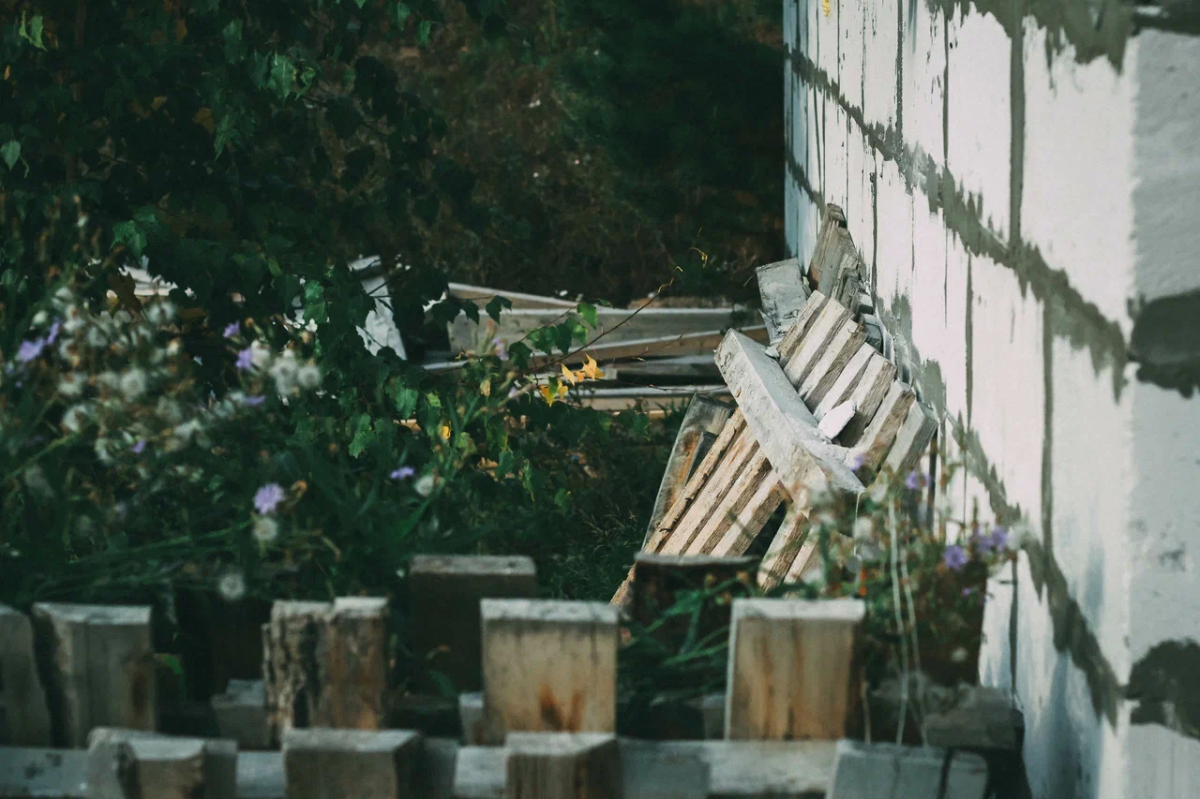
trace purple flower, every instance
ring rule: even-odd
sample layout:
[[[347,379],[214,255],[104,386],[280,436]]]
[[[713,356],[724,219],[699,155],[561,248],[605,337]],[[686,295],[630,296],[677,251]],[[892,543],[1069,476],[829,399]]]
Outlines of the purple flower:
[[[508,399],[514,399],[518,397],[520,393],[515,385],[510,388],[508,394]]]
[[[493,340],[497,357],[503,360],[507,360],[509,356],[506,343],[503,339],[496,337]]]
[[[40,356],[47,342],[45,338],[41,338],[31,341],[24,341],[20,346],[17,355],[17,360],[23,363],[26,363]]]
[[[993,529],[991,537],[991,547],[995,550],[1000,551],[1006,549],[1009,543],[1009,532],[1003,527],[997,524]]]
[[[915,471],[910,472],[905,481],[905,486],[910,490],[916,490],[920,488],[921,482],[921,477],[918,472],[914,470]]]
[[[415,474],[415,469],[410,466],[402,466],[390,473],[390,478],[394,480],[402,480],[410,478]]]
[[[991,536],[984,536],[976,532],[971,536],[971,542],[980,553],[986,555],[992,550],[993,544]]]
[[[282,488],[276,483],[271,483],[261,487],[256,493],[253,501],[255,507],[261,515],[268,515],[273,513],[278,505],[284,498],[284,493]]]
[[[961,595],[965,598],[971,596],[974,592],[973,588],[970,587],[962,589]]]
[[[957,572],[962,569],[966,564],[968,560],[968,556],[961,546],[951,545],[944,550],[943,561],[949,570]]]
[[[859,454],[855,454],[850,464],[851,471],[857,471],[862,468],[865,463],[865,456],[860,453]]]
[[[47,343],[53,344],[56,340],[61,327],[61,324],[59,320],[55,320],[50,327],[47,336]]]
[[[238,370],[243,371],[250,369],[253,363],[253,355],[251,347],[248,347],[238,353],[236,364]]]
[[[254,396],[245,397],[244,404],[250,406],[259,406],[265,402],[265,395],[257,395]]]
[[[240,323],[235,321],[226,326],[223,333],[224,339],[229,339],[237,336],[240,332]]]
[[[139,439],[131,448],[131,452],[136,455],[140,455],[144,450],[146,446],[146,441],[143,439]]]

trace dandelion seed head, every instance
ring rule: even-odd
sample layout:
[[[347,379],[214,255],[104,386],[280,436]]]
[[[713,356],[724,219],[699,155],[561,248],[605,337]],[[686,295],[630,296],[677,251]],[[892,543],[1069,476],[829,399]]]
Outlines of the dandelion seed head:
[[[217,587],[219,593],[224,600],[228,602],[236,602],[241,600],[245,596],[246,590],[246,584],[243,576],[239,571],[231,570],[223,573],[218,580]]]
[[[255,519],[252,530],[252,535],[257,542],[264,545],[272,543],[278,538],[279,528],[278,522],[273,518],[264,516],[260,516]]]

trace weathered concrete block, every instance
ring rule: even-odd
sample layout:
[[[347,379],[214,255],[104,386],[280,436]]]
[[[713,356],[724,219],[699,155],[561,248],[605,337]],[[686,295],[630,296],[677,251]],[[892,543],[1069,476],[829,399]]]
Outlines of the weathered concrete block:
[[[608,734],[540,733],[514,733],[507,736],[506,799],[623,799],[620,751],[616,736]]]
[[[46,695],[37,667],[31,621],[24,614],[5,605],[0,605],[0,746],[17,746],[26,747],[49,746],[52,742],[50,721]]]
[[[267,749],[271,743],[270,727],[267,721],[265,686],[262,680],[231,680],[224,694],[212,697],[211,704],[221,737],[235,741],[241,749]]]
[[[459,695],[459,709],[464,743],[468,746],[475,746],[482,745],[483,739],[483,692],[472,692]]]
[[[771,740],[840,739],[855,727],[860,714],[858,648],[865,607],[861,600],[788,600],[736,599],[733,604],[730,640],[725,728],[727,739]]]
[[[806,302],[810,293],[804,281],[803,269],[798,259],[794,258],[757,267],[756,272],[761,301],[763,317],[768,329],[769,342],[773,345],[779,342]]]
[[[537,594],[536,568],[531,558],[523,557],[469,556],[422,556],[413,557],[409,572],[410,609],[414,625],[415,648],[420,652],[440,651],[430,663],[433,668],[445,674],[460,691],[479,691],[482,686],[480,643],[480,600],[486,598],[534,598]]]
[[[927,748],[909,747],[892,744],[870,744],[854,741],[844,740],[838,742],[837,755],[828,799],[874,799],[893,796],[908,799],[983,799],[988,784],[986,762],[978,755]]]
[[[286,799],[404,799],[413,796],[414,778],[422,746],[421,734],[411,731],[375,731],[312,728],[288,730],[283,737],[283,753]]]
[[[57,746],[84,747],[90,730],[101,725],[140,730],[154,730],[157,716],[156,678],[151,637],[151,611],[150,607],[58,604],[34,604],[33,611],[37,632],[38,659],[47,690],[51,718],[56,728],[54,738]]]
[[[237,748],[234,742],[159,735],[153,732],[100,727],[90,732],[87,759],[87,799],[229,799],[237,797]]]
[[[510,732],[615,732],[616,666],[618,643],[618,610],[607,604],[582,602],[484,599],[481,604],[484,693],[485,741],[499,745]]]
[[[87,781],[87,751],[74,749],[22,748],[0,746],[0,799],[81,799],[85,796]]]

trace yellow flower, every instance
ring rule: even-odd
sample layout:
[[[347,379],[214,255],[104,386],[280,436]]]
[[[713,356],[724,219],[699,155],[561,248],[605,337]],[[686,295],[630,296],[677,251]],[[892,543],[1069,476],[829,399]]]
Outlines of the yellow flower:
[[[568,392],[568,387],[562,383],[553,388],[550,384],[539,385],[539,390],[547,404],[551,405],[557,400],[561,400]]]
[[[449,425],[443,424],[440,429],[440,434],[443,440],[449,440],[451,435],[451,429]]]
[[[588,353],[587,360],[580,373],[595,381],[604,377],[604,372],[599,368],[597,363],[592,356]]]

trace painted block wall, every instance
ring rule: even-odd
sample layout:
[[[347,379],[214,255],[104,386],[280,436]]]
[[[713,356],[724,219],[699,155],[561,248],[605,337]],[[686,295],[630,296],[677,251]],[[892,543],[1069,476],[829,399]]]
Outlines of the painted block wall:
[[[785,0],[787,144],[787,242],[802,262],[810,261],[823,206],[839,204],[870,271],[872,292],[917,390],[941,418],[940,442],[969,469],[950,489],[952,507],[962,514],[974,504],[1025,535],[1020,561],[990,592],[980,679],[1010,691],[1024,713],[1026,776],[1032,797],[1200,797],[1200,293],[1200,4],[1189,0],[1142,6],[1111,0]]]

